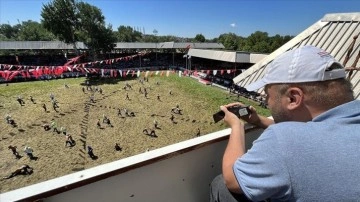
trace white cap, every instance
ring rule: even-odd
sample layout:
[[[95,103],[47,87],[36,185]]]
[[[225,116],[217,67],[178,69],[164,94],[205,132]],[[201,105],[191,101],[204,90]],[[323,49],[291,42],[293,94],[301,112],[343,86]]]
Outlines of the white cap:
[[[293,83],[312,82],[321,81],[332,80],[340,78],[345,78],[346,76],[344,67],[333,57],[325,51],[319,48],[313,46],[307,45],[299,48],[288,51],[275,58],[271,63],[267,65],[265,74],[263,78],[245,87],[249,91],[253,91],[263,87],[268,84],[283,83]]]

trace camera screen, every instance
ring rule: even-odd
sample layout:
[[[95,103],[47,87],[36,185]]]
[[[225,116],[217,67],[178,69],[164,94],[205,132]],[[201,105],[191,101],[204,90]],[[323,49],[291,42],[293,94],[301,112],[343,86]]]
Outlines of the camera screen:
[[[238,109],[240,110],[238,111],[240,116],[244,116],[248,115],[248,111],[247,108],[240,108],[242,109]]]

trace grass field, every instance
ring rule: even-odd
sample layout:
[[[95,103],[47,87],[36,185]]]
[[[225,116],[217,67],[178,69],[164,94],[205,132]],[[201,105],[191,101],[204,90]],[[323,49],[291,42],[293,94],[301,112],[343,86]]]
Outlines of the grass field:
[[[27,164],[35,169],[33,174],[28,176],[22,175],[0,181],[0,192],[6,192],[18,188],[54,178],[113,161],[196,137],[198,127],[203,135],[226,128],[224,122],[213,123],[212,114],[219,110],[219,106],[235,101],[236,97],[230,97],[229,93],[212,86],[206,86],[188,77],[180,77],[173,75],[167,77],[150,77],[148,82],[140,83],[138,79],[128,80],[90,80],[90,85],[99,87],[103,89],[103,94],[95,92],[95,103],[91,103],[89,97],[92,93],[86,90],[84,94],[81,88],[85,87],[85,78],[62,79],[58,80],[17,83],[12,83],[8,86],[0,85],[0,113],[3,118],[8,113],[15,121],[18,127],[13,127],[4,120],[0,122],[0,177],[6,176],[23,164]],[[41,126],[46,123],[50,123],[53,118],[59,127],[65,127],[75,140],[76,145],[72,147],[65,147],[65,136],[51,131],[45,131]],[[143,134],[143,128],[153,128],[153,120],[157,120],[161,129],[156,129],[157,139]],[[118,117],[117,108],[126,108],[131,112],[135,112],[135,117]],[[111,121],[113,127],[102,124],[102,129],[97,128],[96,123],[105,114]],[[170,121],[171,109],[178,104],[183,111],[182,115],[174,114],[176,124]],[[30,146],[34,151],[34,156],[39,158],[36,160],[30,160],[23,151],[25,146]],[[49,94],[54,94],[59,106],[58,113],[52,109]],[[94,161],[89,157],[85,148],[89,145],[93,146],[94,154],[99,157]],[[8,148],[9,144],[15,146],[22,157],[17,160]],[[138,91],[140,87],[149,89],[148,99]],[[25,103],[23,107],[15,100],[18,95],[23,96]],[[115,143],[119,143],[123,150],[118,152],[114,150]],[[124,90],[125,82],[132,84],[132,90]],[[259,108],[258,113],[269,116],[267,110]],[[240,100],[247,104],[258,105],[246,100]],[[48,113],[41,106],[44,102],[47,106]],[[31,95],[35,100],[35,104],[28,99]],[[127,92],[131,100],[125,100]],[[64,87],[65,82],[70,88]],[[173,94],[169,96],[169,89]],[[156,99],[159,93],[160,100]]]

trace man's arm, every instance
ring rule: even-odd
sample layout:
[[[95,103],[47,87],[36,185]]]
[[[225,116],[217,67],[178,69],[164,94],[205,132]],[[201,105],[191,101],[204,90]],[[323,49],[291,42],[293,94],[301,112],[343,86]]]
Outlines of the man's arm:
[[[236,115],[228,111],[226,107],[232,106],[236,104],[230,104],[225,106],[221,106],[221,110],[224,111],[225,115],[224,121],[231,127],[231,132],[227,146],[223,157],[222,168],[223,176],[227,187],[231,192],[238,193],[243,193],[237,181],[233,170],[233,166],[236,160],[240,157],[245,153],[245,137],[244,124],[241,120],[236,117]]]

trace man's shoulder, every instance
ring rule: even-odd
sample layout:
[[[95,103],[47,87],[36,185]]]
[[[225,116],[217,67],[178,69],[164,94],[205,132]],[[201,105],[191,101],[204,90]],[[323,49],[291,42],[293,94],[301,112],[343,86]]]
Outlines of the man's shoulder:
[[[305,127],[307,126],[309,122],[302,122],[290,121],[286,121],[288,122],[283,122],[270,125],[268,128],[270,130],[276,130],[274,131],[283,130],[289,130],[300,127],[300,128]]]
[[[322,123],[306,122],[298,122],[290,121],[288,122],[283,122],[275,124],[272,125],[267,128],[262,135],[269,138],[274,138],[281,142],[286,141],[293,140],[301,136],[301,137],[307,134],[311,131],[314,131],[323,130],[326,124],[325,123],[324,127]]]

